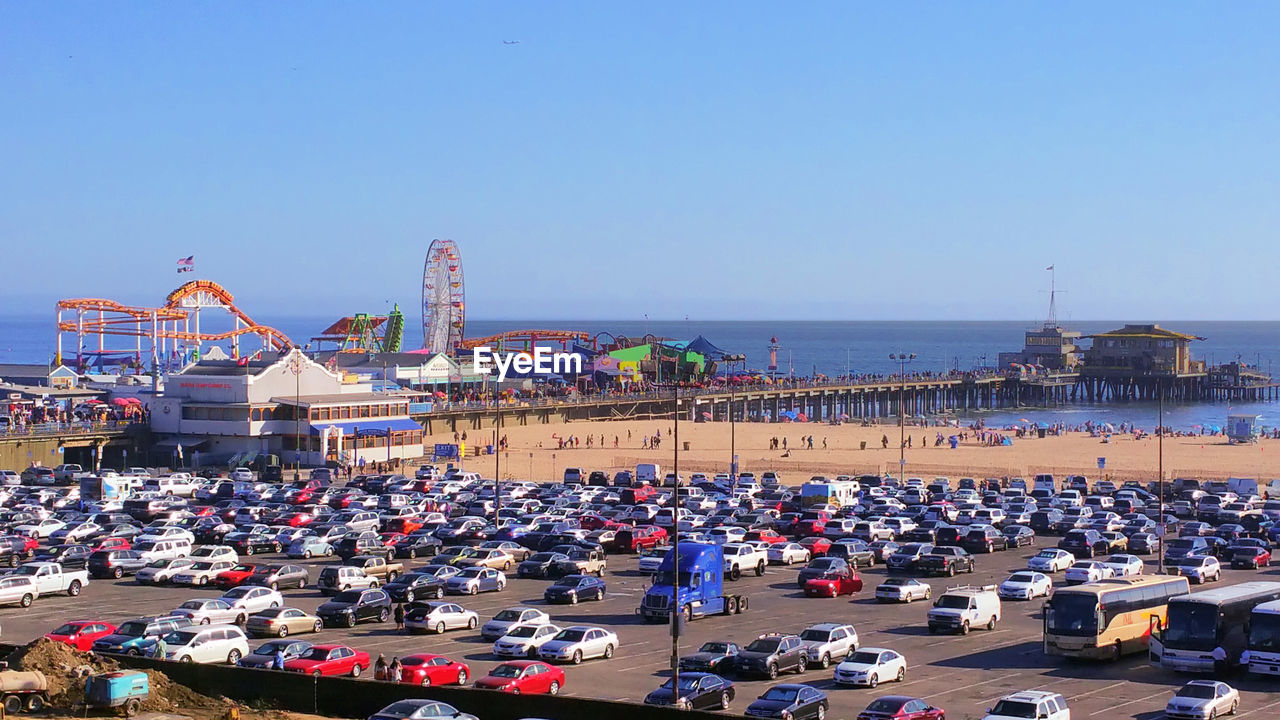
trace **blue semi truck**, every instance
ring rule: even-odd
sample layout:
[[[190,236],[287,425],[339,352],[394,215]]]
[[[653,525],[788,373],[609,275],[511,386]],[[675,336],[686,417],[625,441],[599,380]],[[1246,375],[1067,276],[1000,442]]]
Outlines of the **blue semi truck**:
[[[637,612],[646,621],[669,621],[674,608],[688,620],[710,615],[733,615],[748,610],[748,598],[743,595],[724,593],[724,562],[723,551],[720,545],[681,542],[677,549],[669,550],[660,565],[652,586],[647,589]]]

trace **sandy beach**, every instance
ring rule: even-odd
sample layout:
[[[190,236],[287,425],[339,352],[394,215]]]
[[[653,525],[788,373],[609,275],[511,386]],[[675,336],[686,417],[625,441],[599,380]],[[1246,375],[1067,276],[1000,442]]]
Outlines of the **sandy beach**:
[[[907,427],[913,445],[906,450],[906,477],[979,477],[1029,476],[1037,473],[1084,474],[1094,479],[1156,479],[1159,447],[1155,437],[1136,439],[1130,435],[1112,435],[1109,443],[1085,433],[1015,439],[1009,446],[988,446],[971,439],[953,450],[947,443],[934,447],[937,431],[948,437],[957,429]],[[669,421],[605,421],[503,428],[510,447],[499,460],[503,478],[546,480],[560,478],[566,466],[609,471],[632,468],[639,462],[655,462],[668,472],[674,460],[673,423]],[[898,426],[736,423],[734,427],[734,443],[742,472],[773,470],[784,473],[784,482],[798,484],[815,475],[899,472]],[[1229,445],[1223,436],[1164,438],[1165,477],[1225,478],[1230,477],[1280,478],[1280,440],[1264,440],[1252,445]],[[682,423],[679,429],[681,474],[727,472],[731,461],[730,425],[724,422]],[[466,466],[492,478],[494,456],[467,457]],[[493,441],[491,429],[468,432],[468,452]],[[663,440],[658,450],[642,448],[642,439],[660,432]],[[572,436],[583,439],[578,448],[558,448],[558,438]],[[790,452],[769,449],[771,438],[785,438]],[[452,433],[432,435],[429,443],[453,442]],[[801,437],[813,435],[814,449],[801,448]],[[1106,458],[1104,470],[1098,468],[1098,457]],[[584,438],[595,436],[590,449]],[[885,436],[890,440],[888,450],[882,446]]]

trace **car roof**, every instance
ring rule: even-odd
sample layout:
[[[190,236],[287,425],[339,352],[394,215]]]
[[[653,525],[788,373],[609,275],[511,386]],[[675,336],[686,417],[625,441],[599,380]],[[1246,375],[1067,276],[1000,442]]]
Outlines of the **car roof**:
[[[1031,690],[1027,690],[1011,694],[1003,697],[1002,700],[1017,700],[1033,702],[1037,702],[1044,699],[1058,695],[1057,693],[1047,691]]]
[[[828,630],[832,630],[845,627],[848,625],[844,623],[826,622],[828,623],[820,623],[809,626],[807,629]]]

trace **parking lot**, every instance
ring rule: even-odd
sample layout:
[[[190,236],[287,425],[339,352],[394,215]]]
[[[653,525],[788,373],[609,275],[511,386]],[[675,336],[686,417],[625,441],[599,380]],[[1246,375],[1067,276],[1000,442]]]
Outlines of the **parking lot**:
[[[886,574],[882,565],[862,572],[866,588],[853,599],[804,598],[794,583],[797,567],[771,567],[763,577],[748,576],[732,585],[734,590],[751,596],[750,612],[739,616],[705,618],[691,623],[681,641],[681,654],[692,652],[703,642],[716,639],[745,643],[765,632],[797,632],[814,623],[832,621],[851,623],[857,628],[862,646],[891,648],[906,655],[910,670],[903,684],[886,683],[875,689],[836,687],[831,681],[831,670],[813,669],[801,676],[782,675],[777,682],[802,681],[829,691],[833,718],[853,718],[872,698],[884,694],[910,694],[946,709],[950,718],[979,718],[997,697],[1021,689],[1047,689],[1067,696],[1074,718],[1157,718],[1173,690],[1187,678],[1148,666],[1145,657],[1130,657],[1117,664],[1095,664],[1047,658],[1041,652],[1040,600],[1029,603],[1004,602],[1003,619],[995,631],[976,630],[967,636],[930,635],[924,622],[928,603],[904,605],[876,604],[869,595]],[[568,667],[565,693],[638,702],[666,676],[672,648],[667,626],[643,624],[634,613],[648,579],[637,571],[636,556],[614,555],[609,558],[609,593],[605,601],[547,607],[556,625],[591,624],[613,629],[621,640],[614,659],[585,661],[580,667]],[[0,612],[5,642],[28,642],[68,620],[94,618],[117,623],[140,615],[163,614],[191,597],[216,596],[219,591],[174,587],[143,587],[126,578],[120,581],[93,581],[80,597],[46,596],[27,609],[9,607]],[[392,622],[299,636],[308,640],[345,643],[376,656],[431,652],[466,661],[477,678],[497,664],[477,631],[456,631],[441,635],[412,636],[397,633]],[[513,578],[504,592],[460,598],[462,605],[480,614],[482,623],[503,608],[518,605],[542,606],[543,581]],[[1038,546],[978,557],[978,571],[971,576],[929,579],[936,595],[949,584],[999,582],[1037,550]],[[1229,680],[1243,691],[1240,717],[1263,718],[1280,714],[1280,699],[1267,692],[1266,683],[1243,675]],[[738,694],[731,711],[740,712],[771,683],[766,680],[734,678]],[[312,612],[325,598],[316,590],[284,591],[290,604]],[[1226,571],[1222,583],[1236,583],[1252,578],[1280,576],[1280,571]],[[313,580],[327,561],[308,561]],[[279,558],[254,556],[255,563]]]

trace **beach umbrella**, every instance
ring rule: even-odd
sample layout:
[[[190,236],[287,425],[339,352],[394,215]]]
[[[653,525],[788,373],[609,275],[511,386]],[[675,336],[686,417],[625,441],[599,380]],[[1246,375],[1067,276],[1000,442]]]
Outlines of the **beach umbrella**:
[[[1021,418],[1017,421],[1023,423],[1027,423],[1031,422],[1029,419],[1025,418]]]
[[[120,406],[124,406],[129,404],[127,399],[123,398],[113,398],[111,402],[113,405]]]
[[[1041,429],[1049,429],[1050,425],[1046,422],[1042,422],[1044,421],[1038,423],[1038,428]]]

